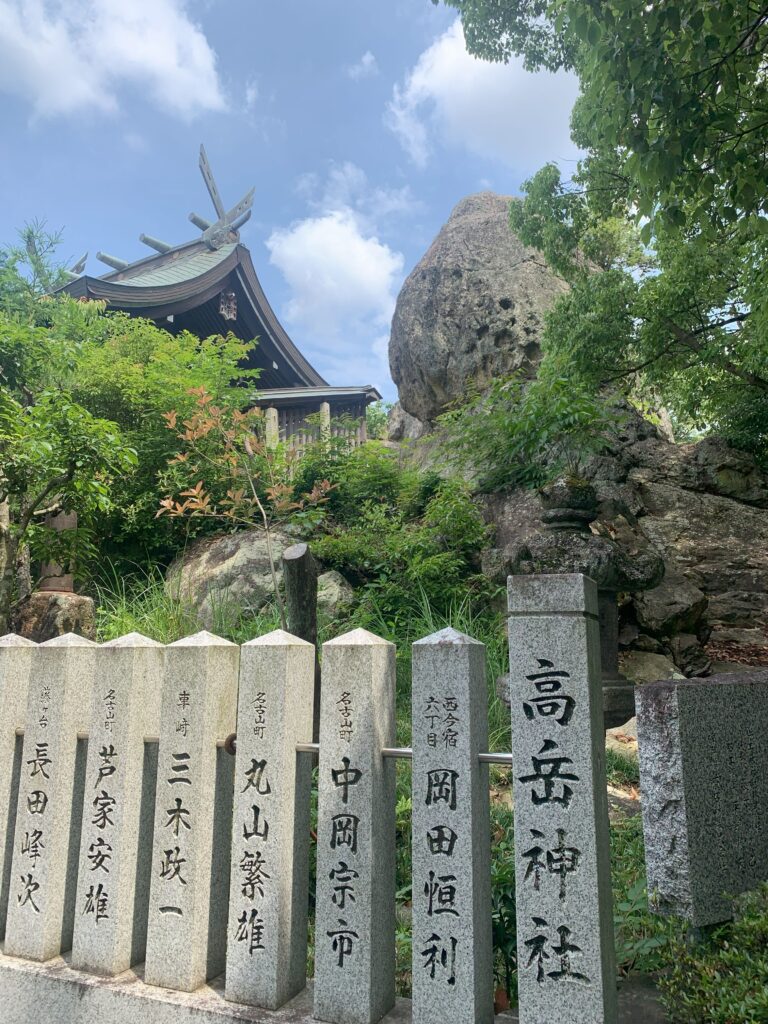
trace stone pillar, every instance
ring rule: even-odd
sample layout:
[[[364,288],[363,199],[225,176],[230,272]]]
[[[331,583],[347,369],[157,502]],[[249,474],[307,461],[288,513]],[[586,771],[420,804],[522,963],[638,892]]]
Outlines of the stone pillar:
[[[16,730],[24,730],[33,651],[36,646],[33,642],[13,634],[0,637],[0,938],[4,937],[9,891],[11,880],[12,843],[15,831],[22,748],[22,741]]]
[[[225,998],[238,1002],[276,1010],[306,986],[311,774],[312,759],[305,754],[297,755],[296,743],[308,742],[312,734],[315,646],[278,629],[241,647],[238,724],[231,862],[231,882]]]
[[[5,943],[6,954],[43,962],[70,948],[75,912],[86,912],[74,904],[80,831],[83,812],[83,793],[85,744],[78,746],[77,733],[86,731],[93,677],[95,644],[72,633],[45,642],[34,650],[28,696]],[[89,800],[84,812],[93,817],[110,810]]]
[[[239,652],[238,646],[205,631],[167,646],[165,650],[165,674],[162,699],[145,977],[147,984],[191,992],[224,969],[228,904],[233,772],[233,758],[216,744],[235,731]]]
[[[735,896],[768,880],[768,804],[765,799],[766,767],[766,737],[768,733],[768,666],[710,677],[651,682],[637,687],[637,715],[645,854],[650,908],[655,912],[683,917],[697,930],[732,918]]]
[[[600,660],[597,591],[592,579],[577,575],[513,577],[508,580],[512,743],[514,762],[515,861],[518,941],[518,981],[520,1024],[567,1021],[571,1024],[617,1024],[617,1007]]]
[[[634,716],[635,712],[634,684],[619,670],[618,651],[618,617],[617,594],[613,590],[598,589],[598,610],[600,631],[601,669],[602,678],[604,719],[606,728],[613,728],[622,725]]]
[[[392,746],[395,734],[395,646],[360,628],[324,644],[320,734],[314,1017],[337,1024],[376,1024],[394,1005],[395,942],[395,892],[394,761],[382,759],[381,748]]]
[[[53,563],[44,563],[40,568],[40,582],[38,592],[74,593],[74,577],[72,573],[65,573],[60,565]],[[78,524],[78,517],[76,512],[61,512],[45,517],[45,525],[57,532],[76,529]]]
[[[84,808],[95,810],[84,817],[81,839],[72,961],[74,967],[101,975],[116,976],[144,958],[148,901],[148,873],[151,868],[151,846],[155,780],[145,761],[144,736],[157,736],[160,730],[160,702],[163,678],[163,646],[137,632],[102,645],[95,653],[95,682],[91,708]]]
[[[291,546],[284,550],[282,559],[287,625],[292,633],[316,647],[317,643],[317,617],[318,569],[309,547],[305,542]],[[314,714],[312,730],[312,742],[319,742],[319,728],[321,673],[319,659],[315,654],[315,678],[313,704]]]
[[[330,405],[327,401],[320,404],[320,438],[326,440],[330,438],[331,430],[331,412]]]
[[[269,406],[265,411],[265,439],[267,448],[272,449],[276,448],[279,443],[279,422],[278,409]]]
[[[413,764],[413,960],[413,1020],[421,1024],[492,1024],[494,1017],[493,996],[488,769],[477,757],[488,745],[488,711],[484,645],[450,628],[413,644],[412,728]]]
[[[0,585],[0,634],[5,634],[11,627],[11,603],[15,568],[12,564],[13,560],[13,546],[10,528],[10,511],[8,501],[0,501]]]

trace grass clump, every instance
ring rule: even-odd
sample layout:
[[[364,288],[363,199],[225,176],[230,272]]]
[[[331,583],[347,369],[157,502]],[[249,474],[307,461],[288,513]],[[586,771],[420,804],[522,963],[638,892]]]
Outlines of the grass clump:
[[[202,627],[198,611],[191,601],[166,586],[163,574],[159,568],[139,569],[133,575],[123,575],[114,570],[107,570],[95,587],[97,610],[97,638],[99,642],[107,642],[135,631],[164,644],[169,644],[198,632]],[[211,602],[211,632],[235,643],[242,643],[280,627],[277,607],[269,606],[258,613],[247,612],[231,602],[219,600],[214,596]]]
[[[744,895],[736,901],[736,915],[733,921],[713,929],[703,941],[692,944],[679,937],[669,948],[668,965],[659,982],[663,1005],[675,1024],[765,1024],[768,1020],[768,881],[754,891]]]
[[[632,972],[654,973],[662,969],[668,961],[670,944],[674,936],[679,933],[680,924],[673,919],[665,918],[651,913],[648,907],[643,833],[641,815],[635,815],[611,824],[611,839],[612,886],[614,899],[614,924],[617,967],[621,975],[625,976]]]
[[[623,754],[615,749],[606,748],[606,770],[607,780],[609,784],[620,788],[639,787],[640,781],[639,764],[637,760]]]

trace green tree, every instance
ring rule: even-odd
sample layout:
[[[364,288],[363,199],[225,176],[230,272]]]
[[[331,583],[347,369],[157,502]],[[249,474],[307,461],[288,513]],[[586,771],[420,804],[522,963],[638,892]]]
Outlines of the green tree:
[[[101,524],[109,554],[126,562],[166,562],[184,537],[212,525],[199,521],[185,526],[167,521],[158,522],[155,517],[167,463],[177,449],[163,416],[173,408],[182,420],[195,412],[194,389],[205,389],[219,408],[230,411],[241,408],[249,394],[239,385],[255,381],[258,372],[241,370],[240,365],[253,345],[230,335],[199,339],[186,331],[174,336],[150,322],[118,313],[99,314],[97,327],[79,354],[73,396],[93,413],[117,422],[130,445],[138,452],[137,472],[116,481],[113,506],[103,516]]]
[[[18,234],[17,244],[0,247],[0,312],[22,314],[25,319],[34,321],[40,312],[39,299],[43,296],[51,293],[67,279],[64,268],[56,259],[56,253],[61,241],[61,234],[48,231],[44,221],[33,221],[25,226]]]
[[[715,429],[764,458],[768,445],[768,202],[764,186],[768,156],[768,80],[764,72],[768,38],[768,5],[724,0],[683,0],[661,4],[641,4],[627,0],[445,0],[460,11],[469,49],[488,60],[506,60],[520,54],[528,68],[571,69],[579,76],[581,91],[572,116],[572,137],[585,152],[571,183],[563,183],[555,166],[548,165],[524,185],[526,199],[512,205],[511,222],[525,242],[542,248],[550,264],[573,285],[549,318],[544,341],[547,357],[562,372],[596,384],[610,383],[659,395],[685,426]]]
[[[551,265],[569,281],[572,287],[547,316],[544,334],[545,364],[593,388],[609,386],[665,402],[683,429],[716,430],[732,442],[765,460],[768,451],[768,311],[763,284],[768,266],[768,236],[735,230],[713,235],[692,227],[673,227],[657,222],[650,246],[644,246],[629,213],[622,217],[596,210],[588,187],[579,191],[562,183],[557,169],[550,164],[525,184],[527,198],[511,206],[511,223],[525,241],[542,249]]]
[[[673,0],[645,5],[632,0],[458,0],[444,0],[460,11],[469,50],[486,59],[504,61],[521,54],[528,68],[573,69],[579,77],[581,92],[574,121],[574,138],[596,159],[609,159],[601,171],[618,175],[613,187],[621,194],[628,189],[642,216],[658,216],[676,226],[684,220],[708,225],[712,219],[729,224],[768,213],[764,184],[768,117],[768,82],[764,71],[768,40],[768,5],[750,0]]]
[[[203,386],[221,406],[234,408],[243,403],[244,390],[238,385],[254,381],[258,373],[240,368],[253,344],[231,336],[200,339],[184,331],[175,336],[148,321],[105,310],[103,303],[78,301],[50,291],[63,281],[62,271],[54,263],[59,238],[35,223],[20,232],[20,244],[0,250],[0,386],[25,407],[35,404],[41,394],[61,394],[96,418],[117,424],[126,445],[137,452],[138,461],[132,472],[115,475],[110,484],[111,500],[93,514],[93,526],[99,536],[100,552],[125,563],[168,560],[186,534],[177,525],[155,520],[161,477],[175,449],[162,415],[173,408],[183,417],[195,409],[191,389]],[[195,522],[193,531],[205,527]]]
[[[73,552],[66,549],[71,536],[55,534],[43,526],[39,518],[44,511],[51,512],[63,509],[76,512],[86,525],[95,514],[110,507],[110,486],[117,475],[131,471],[137,462],[135,452],[125,444],[116,425],[93,416],[61,391],[41,393],[33,404],[25,405],[14,399],[7,388],[0,387],[0,503],[9,506],[8,522],[0,524],[0,538],[3,556],[0,571],[0,634],[7,631],[10,606],[14,595],[17,557],[24,545],[31,544],[39,557],[56,559],[66,564]]]
[[[325,504],[331,485],[328,481],[317,482],[309,493],[296,496],[291,480],[295,451],[283,445],[273,448],[266,444],[263,410],[256,408],[244,411],[218,405],[204,387],[192,389],[194,410],[181,424],[176,410],[165,413],[165,423],[182,447],[170,461],[167,483],[179,496],[168,495],[160,502],[155,516],[174,519],[194,518],[212,521],[226,526],[260,529],[265,536],[275,600],[283,629],[287,628],[285,607],[278,583],[273,537],[273,525],[296,513]]]

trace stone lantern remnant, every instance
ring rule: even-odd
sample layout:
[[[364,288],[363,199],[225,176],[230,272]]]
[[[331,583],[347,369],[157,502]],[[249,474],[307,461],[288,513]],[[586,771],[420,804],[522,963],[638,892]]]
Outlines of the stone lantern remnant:
[[[546,530],[528,540],[518,551],[512,567],[512,575],[580,573],[596,581],[598,592],[605,729],[621,726],[634,715],[634,686],[619,670],[618,661],[618,618],[617,593],[647,590],[657,586],[665,576],[663,559],[653,551],[630,552],[615,540],[591,532],[590,525],[597,517],[598,502],[595,490],[588,482],[560,478],[540,491],[543,508],[541,518]]]

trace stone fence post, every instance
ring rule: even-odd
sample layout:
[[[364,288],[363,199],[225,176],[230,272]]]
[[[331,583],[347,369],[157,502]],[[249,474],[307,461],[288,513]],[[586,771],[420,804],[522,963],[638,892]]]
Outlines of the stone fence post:
[[[190,993],[223,971],[225,959],[234,766],[232,757],[216,744],[235,731],[239,653],[238,646],[204,631],[166,647],[157,780],[145,979],[148,984]]]
[[[323,684],[321,698],[320,735],[314,1016],[338,1024],[375,1024],[393,1007],[395,998],[395,869],[394,762],[382,758],[382,748],[393,746],[395,734],[395,645],[359,628],[323,645]]]
[[[74,902],[84,791],[85,743],[78,745],[78,732],[87,732],[89,700],[93,681],[95,643],[74,634],[64,634],[34,648],[27,706],[6,930],[5,953],[43,962],[70,948],[76,908]],[[90,803],[86,812],[95,816],[100,810]]]
[[[0,939],[4,937],[11,875],[11,844],[14,838],[21,762],[22,741],[16,732],[25,728],[26,711],[33,652],[37,645],[30,641],[13,633],[0,637]]]
[[[306,979],[310,820],[311,756],[296,753],[296,744],[308,742],[312,734],[315,646],[279,629],[242,646],[241,655],[231,861],[231,882],[226,980],[226,998],[238,1002],[276,1010],[305,987]]]
[[[91,705],[83,823],[81,837],[72,961],[74,967],[98,974],[114,977],[145,958],[154,801],[155,773],[148,762],[156,757],[156,746],[145,746],[144,737],[159,735],[164,646],[140,634],[134,633],[104,644],[94,652],[95,676]]]
[[[477,758],[488,746],[488,706],[484,645],[451,629],[446,629],[413,644],[412,726],[413,770],[413,874],[412,895],[413,917],[413,1021],[424,1024],[493,1024],[493,957],[491,915],[489,796],[488,767]]]
[[[521,1024],[566,1021],[571,1024],[617,1024],[617,1008],[598,616],[597,589],[592,579],[576,575],[511,577],[508,581],[511,715],[513,752],[519,1013]]]

